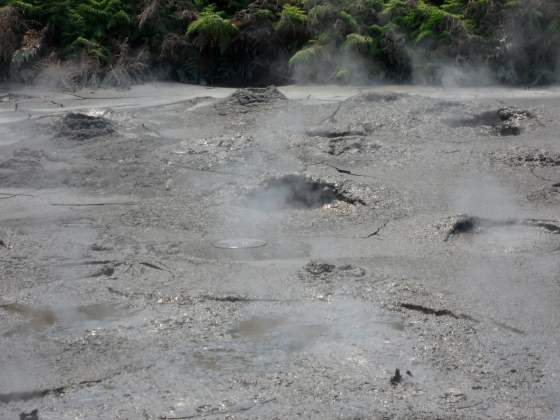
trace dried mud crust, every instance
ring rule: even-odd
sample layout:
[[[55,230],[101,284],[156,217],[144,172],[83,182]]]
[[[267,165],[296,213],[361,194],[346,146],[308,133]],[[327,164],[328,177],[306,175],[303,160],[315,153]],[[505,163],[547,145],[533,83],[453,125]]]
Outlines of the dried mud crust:
[[[57,137],[68,138],[74,140],[86,140],[98,137],[112,135],[116,133],[113,123],[109,120],[100,116],[92,116],[80,113],[68,113],[56,123],[56,133]]]
[[[188,169],[191,169],[204,171],[226,163],[240,159],[245,151],[255,146],[255,140],[252,136],[238,133],[234,134],[185,140],[173,145],[160,147],[154,154],[156,158],[166,162],[179,168],[183,166]]]
[[[526,383],[534,383],[536,387],[542,388],[541,379],[545,374],[546,367],[541,357],[534,353],[505,348],[501,345],[499,335],[512,335],[520,339],[526,332],[494,318],[485,318],[476,313],[471,313],[459,304],[450,304],[446,296],[435,294],[418,281],[410,279],[405,279],[392,287],[384,288],[381,293],[387,309],[402,314],[404,329],[414,334],[417,338],[417,346],[419,358],[438,368],[448,372],[450,382],[460,380],[455,386],[441,390],[440,400],[446,405],[448,417],[456,409],[484,401],[488,401],[487,388],[497,381],[504,385],[504,390],[492,394],[491,399],[497,403],[509,400],[508,393],[514,390],[522,389]],[[521,410],[524,402],[516,401],[517,407]],[[466,353],[461,349],[471,349]]]

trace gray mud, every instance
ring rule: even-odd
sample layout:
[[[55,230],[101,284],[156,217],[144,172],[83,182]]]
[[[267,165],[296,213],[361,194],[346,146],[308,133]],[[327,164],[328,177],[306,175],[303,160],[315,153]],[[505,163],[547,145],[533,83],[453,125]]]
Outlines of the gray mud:
[[[560,234],[560,121],[560,94],[557,90],[455,89],[396,86],[363,89],[308,86],[235,91],[156,83],[121,92],[106,90],[66,93],[14,88],[0,105],[0,369],[0,419],[87,419],[256,418],[371,419],[556,419],[560,414]]]

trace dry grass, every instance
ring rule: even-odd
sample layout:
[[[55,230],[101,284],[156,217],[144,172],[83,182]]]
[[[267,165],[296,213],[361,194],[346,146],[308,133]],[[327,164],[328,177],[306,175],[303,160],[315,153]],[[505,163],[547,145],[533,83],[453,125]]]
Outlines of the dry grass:
[[[0,8],[0,65],[4,64],[5,65],[10,63],[14,53],[19,47],[21,39],[21,32],[23,31],[24,27],[23,19],[20,12],[15,7],[8,6]]]
[[[159,18],[160,0],[147,0],[144,7],[142,11],[138,16],[138,26],[140,29],[144,28],[146,24],[156,21]]]

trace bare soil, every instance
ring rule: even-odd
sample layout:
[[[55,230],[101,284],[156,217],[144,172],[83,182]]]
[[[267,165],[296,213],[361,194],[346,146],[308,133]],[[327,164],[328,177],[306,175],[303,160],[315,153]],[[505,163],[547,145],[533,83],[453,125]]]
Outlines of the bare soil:
[[[405,86],[356,88],[303,86],[244,92],[173,84],[152,84],[121,91],[102,90],[67,93],[36,88],[8,87],[0,105],[0,396],[0,419],[170,419],[175,418],[312,419],[554,419],[560,417],[560,258],[559,122],[560,94],[559,90],[451,89]],[[506,120],[519,120],[523,128],[513,136],[497,134],[483,124],[453,124],[493,112],[493,125],[504,122],[495,110],[516,110]]]

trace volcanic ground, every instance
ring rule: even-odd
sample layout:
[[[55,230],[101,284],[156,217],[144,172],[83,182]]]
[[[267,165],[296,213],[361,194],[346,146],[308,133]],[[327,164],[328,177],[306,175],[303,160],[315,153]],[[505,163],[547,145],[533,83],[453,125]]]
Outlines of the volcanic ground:
[[[38,88],[4,87],[0,102],[0,419],[85,419],[557,419],[560,410],[560,90],[456,89],[404,86],[367,87],[301,86],[240,90],[157,83],[120,91],[104,89],[68,93]]]

